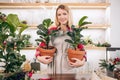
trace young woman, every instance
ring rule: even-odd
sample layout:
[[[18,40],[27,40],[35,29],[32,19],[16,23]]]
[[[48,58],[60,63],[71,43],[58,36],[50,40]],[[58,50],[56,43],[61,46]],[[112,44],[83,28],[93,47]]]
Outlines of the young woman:
[[[58,30],[59,28],[58,35],[58,36],[54,38],[52,38],[51,42],[53,46],[55,46],[57,49],[56,56],[55,54],[54,58],[49,56],[36,56],[39,61],[44,64],[49,64],[49,70],[51,70],[51,72],[58,73],[75,73],[75,72],[74,68],[78,67],[83,66],[85,62],[85,57],[82,61],[76,58],[73,58],[73,60],[76,60],[75,63],[69,61],[67,55],[66,51],[68,47],[69,48],[70,47],[69,43],[65,42],[65,39],[67,39],[70,37],[66,35],[67,31],[69,31],[72,24],[71,15],[70,11],[68,7],[64,5],[59,5],[56,10],[56,18],[55,23],[57,27]],[[40,52],[38,51],[36,51],[36,55],[40,54]]]

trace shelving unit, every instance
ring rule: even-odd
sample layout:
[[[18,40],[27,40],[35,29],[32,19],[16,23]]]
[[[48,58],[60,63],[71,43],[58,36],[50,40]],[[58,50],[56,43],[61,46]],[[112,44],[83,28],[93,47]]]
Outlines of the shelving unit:
[[[12,9],[20,8],[18,9],[22,8],[23,10],[23,8],[28,9],[34,8],[32,9],[36,8],[40,8],[44,6],[50,8],[51,8],[60,4],[61,3],[0,3],[0,8],[2,8],[7,9],[5,8],[9,9],[13,8]],[[82,8],[86,9],[84,8],[88,9],[90,8],[97,9],[101,8],[100,9],[102,8],[105,9],[111,4],[109,3],[63,3],[66,5],[70,6],[72,8],[76,8],[77,9]]]
[[[0,9],[37,9],[45,7],[47,8],[51,8],[55,7],[61,3],[0,3]],[[110,3],[62,3],[69,6],[71,7],[69,8],[77,9],[81,9],[79,8],[84,9],[105,9],[110,6]],[[91,24],[93,25],[88,25],[88,28],[93,29],[93,28],[98,29],[106,29],[111,26],[109,25],[111,24]],[[31,28],[36,28],[36,25],[32,25],[34,24],[30,25]]]
[[[29,9],[27,10],[34,9],[40,9],[44,7],[48,9],[52,9],[54,7],[55,9],[57,5],[58,6],[60,3],[0,3],[0,9],[14,9],[12,10],[16,9],[14,10],[19,9]],[[76,10],[77,9],[83,9],[87,10],[85,9],[90,10],[88,9],[93,10],[91,9],[95,10],[93,9],[97,10],[101,10],[101,9],[106,11],[107,9],[111,4],[106,1],[106,3],[61,3],[66,5],[67,5],[71,8]],[[91,24],[87,26],[89,30],[90,29],[99,29],[108,30],[106,29],[110,28],[111,25],[108,23],[104,23],[106,24]],[[95,47],[91,46],[93,47],[86,47],[86,49],[93,49],[102,50],[106,50],[106,48],[104,47]],[[36,29],[37,29],[37,24],[29,24],[29,28]],[[24,49],[29,50],[31,49],[33,50],[36,48],[34,47],[28,47]],[[105,16],[107,14],[106,12]]]

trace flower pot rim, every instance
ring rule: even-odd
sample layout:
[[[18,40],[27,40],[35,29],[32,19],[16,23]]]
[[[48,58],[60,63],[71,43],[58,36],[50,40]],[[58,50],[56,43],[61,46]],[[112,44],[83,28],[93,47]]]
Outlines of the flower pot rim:
[[[48,51],[49,49],[53,49],[57,47],[52,46],[49,46],[48,45]],[[42,46],[43,47],[40,46],[39,48],[47,49],[46,47],[47,47],[47,46]]]

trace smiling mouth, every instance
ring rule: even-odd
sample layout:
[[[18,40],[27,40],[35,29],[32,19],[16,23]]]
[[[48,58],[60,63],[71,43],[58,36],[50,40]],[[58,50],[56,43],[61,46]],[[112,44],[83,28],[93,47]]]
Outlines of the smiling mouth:
[[[61,22],[66,22],[66,20],[61,20]]]

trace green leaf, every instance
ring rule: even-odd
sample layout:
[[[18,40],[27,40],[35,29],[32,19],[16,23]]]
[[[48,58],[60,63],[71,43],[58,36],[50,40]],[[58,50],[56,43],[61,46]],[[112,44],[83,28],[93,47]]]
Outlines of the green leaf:
[[[48,29],[42,24],[41,24],[37,26],[40,31],[45,33],[46,35],[48,33]]]
[[[3,53],[0,53],[0,58],[3,58]]]
[[[15,32],[17,28],[20,23],[20,22],[17,15],[15,14],[9,14],[7,17],[7,22],[12,26],[13,32]]]
[[[73,44],[73,41],[72,40],[66,39],[65,41],[71,44]]]
[[[78,25],[80,27],[81,27],[87,24],[91,24],[91,22],[86,22],[85,20],[89,17],[85,16],[84,16],[79,20]]]
[[[37,26],[38,29],[42,29],[44,26],[45,25],[41,24]]]
[[[43,39],[37,39],[34,41],[44,42]]]
[[[6,33],[10,34],[12,30],[11,31],[11,26],[6,22],[2,22],[0,25],[0,29],[1,35],[2,33]]]
[[[53,22],[52,22],[50,18],[47,19],[46,18],[43,22],[43,25],[48,29]]]
[[[75,37],[75,36],[74,32],[68,32],[67,35],[71,37]]]
[[[79,20],[78,25],[81,26],[81,25],[84,21],[84,20],[88,18],[87,16],[84,16]]]
[[[17,34],[21,35],[21,34],[24,30],[28,28],[29,27],[25,24],[20,23],[19,25],[20,27],[19,33]]]
[[[81,23],[80,27],[88,24],[91,24],[91,22],[85,22]]]
[[[39,35],[46,36],[48,35],[44,32],[40,30],[38,30],[37,33]]]

